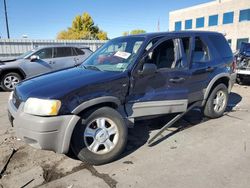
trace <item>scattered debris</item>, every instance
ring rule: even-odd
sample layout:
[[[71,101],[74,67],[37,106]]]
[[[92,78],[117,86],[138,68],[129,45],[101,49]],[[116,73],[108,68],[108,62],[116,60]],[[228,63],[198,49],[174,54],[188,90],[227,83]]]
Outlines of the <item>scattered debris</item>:
[[[133,164],[133,162],[131,161],[125,161],[122,163],[127,164]]]
[[[3,168],[0,173],[0,180],[2,178],[4,174],[11,159],[17,151],[17,150],[12,148],[12,152],[5,164]]]
[[[176,149],[178,147],[174,146],[171,146],[170,149]]]

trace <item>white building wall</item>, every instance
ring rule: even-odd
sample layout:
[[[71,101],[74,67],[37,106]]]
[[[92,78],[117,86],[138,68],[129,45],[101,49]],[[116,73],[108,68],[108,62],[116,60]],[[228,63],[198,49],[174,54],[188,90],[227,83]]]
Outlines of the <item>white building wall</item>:
[[[236,50],[237,43],[237,39],[244,38],[249,38],[250,42],[250,21],[239,22],[239,18],[240,10],[249,9],[250,7],[250,0],[216,0],[211,2],[191,7],[173,11],[169,13],[169,30],[174,32],[175,28],[175,22],[182,21],[182,30],[185,30],[185,20],[192,19],[193,23],[192,30],[199,30],[216,31],[221,33],[226,34],[226,38],[232,40],[232,50]],[[234,20],[232,24],[227,24],[223,25],[223,14],[234,10]],[[208,24],[210,15],[215,15],[218,14],[218,25],[209,27]],[[205,17],[205,24],[203,28],[196,28],[196,18],[200,17]]]

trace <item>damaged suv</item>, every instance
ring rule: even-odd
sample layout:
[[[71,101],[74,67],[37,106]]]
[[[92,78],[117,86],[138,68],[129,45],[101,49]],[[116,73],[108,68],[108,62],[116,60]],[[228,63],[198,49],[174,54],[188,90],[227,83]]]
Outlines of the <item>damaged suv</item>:
[[[241,46],[240,50],[238,52],[235,56],[235,57],[237,61],[237,82],[240,84],[244,83],[244,81],[248,80],[249,82],[250,78],[250,43],[242,43]]]
[[[200,32],[190,31],[188,32],[178,32],[156,33],[121,37],[109,41],[88,58],[81,66],[36,77],[20,83],[11,95],[8,103],[9,117],[15,128],[18,136],[27,143],[37,148],[51,150],[60,153],[66,153],[71,149],[80,160],[85,160],[92,164],[103,164],[115,160],[124,150],[127,140],[127,128],[132,127],[135,120],[153,116],[159,116],[174,113],[184,112],[191,104],[199,102],[200,107],[204,108],[204,115],[211,118],[217,118],[223,115],[227,105],[228,97],[235,80],[232,52],[223,35],[215,32]]]

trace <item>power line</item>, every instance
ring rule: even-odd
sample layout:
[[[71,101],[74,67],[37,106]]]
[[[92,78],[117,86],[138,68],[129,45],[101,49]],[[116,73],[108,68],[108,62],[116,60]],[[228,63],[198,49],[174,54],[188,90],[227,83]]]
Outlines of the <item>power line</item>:
[[[7,34],[8,40],[10,37],[9,31],[8,18],[7,11],[6,0],[4,0],[4,4],[5,18],[6,26]]]

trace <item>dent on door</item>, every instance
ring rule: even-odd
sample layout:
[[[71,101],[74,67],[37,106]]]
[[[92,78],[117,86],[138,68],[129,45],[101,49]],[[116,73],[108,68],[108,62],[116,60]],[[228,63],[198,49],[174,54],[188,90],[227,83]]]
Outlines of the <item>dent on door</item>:
[[[151,115],[156,115],[174,113],[182,112],[186,111],[188,103],[187,97],[186,93],[185,88],[178,88],[174,89],[169,86],[168,82],[168,78],[164,79],[161,73],[158,73],[154,75],[141,78],[135,81],[133,89],[133,93],[129,96],[128,101],[126,105],[126,109],[128,116],[133,118],[137,117],[141,117]]]

